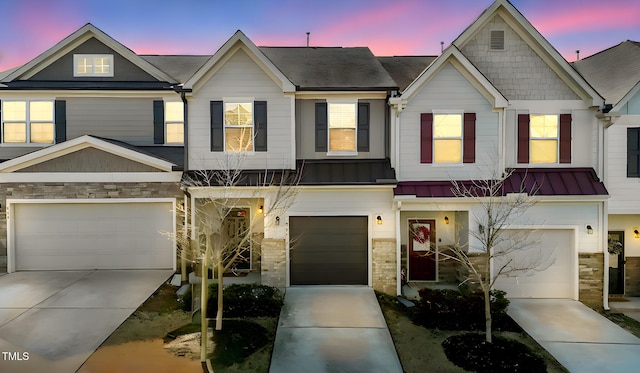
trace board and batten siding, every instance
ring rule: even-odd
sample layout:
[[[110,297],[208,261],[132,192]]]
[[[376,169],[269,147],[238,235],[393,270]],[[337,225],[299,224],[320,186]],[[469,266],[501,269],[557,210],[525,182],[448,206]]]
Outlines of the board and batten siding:
[[[326,100],[312,99],[297,99],[295,103],[296,105],[296,157],[299,159],[332,159],[338,157],[329,155],[325,152],[315,152],[316,135],[315,124],[315,104],[319,102],[331,102],[330,98]],[[386,100],[378,100],[374,99],[360,100],[354,98],[353,103],[370,103],[369,142],[369,152],[364,152],[360,151],[355,155],[345,157],[351,159],[380,159],[385,158],[385,132]]]
[[[67,140],[84,135],[92,135],[126,142],[135,145],[154,145],[153,120],[153,98],[130,98],[96,97],[88,98],[72,97],[66,98],[67,128]]]
[[[190,169],[219,169],[223,167],[227,156],[235,153],[217,152],[212,152],[210,145],[210,101],[216,101],[233,100],[235,96],[240,100],[267,101],[267,152],[241,153],[243,169],[295,169],[295,163],[292,159],[292,144],[293,138],[292,127],[294,104],[293,98],[284,95],[283,91],[271,78],[243,49],[239,49],[194,94],[194,97],[189,99],[189,128],[188,139],[189,165]]]
[[[469,179],[470,175],[478,175],[479,167],[484,167],[495,163],[499,158],[498,154],[499,138],[499,114],[492,111],[492,107],[482,94],[475,89],[460,73],[457,69],[450,64],[446,64],[425,86],[410,99],[406,107],[400,115],[399,134],[399,159],[397,169],[399,181]],[[420,163],[421,146],[420,131],[420,119],[421,113],[432,113],[443,112],[476,113],[476,150],[475,163],[445,164],[438,164],[434,163],[426,164]]]
[[[634,177],[627,177],[627,129],[640,127],[640,115],[626,115],[621,117],[610,127],[606,129],[607,147],[606,186],[611,196],[608,205],[608,212],[611,214],[636,214],[640,213],[640,178]]]
[[[574,100],[564,101],[551,100],[547,101],[512,101],[509,109],[505,111],[505,162],[507,167],[590,167],[598,171],[598,148],[599,134],[600,128],[594,111],[590,110],[583,101]],[[535,164],[522,164],[517,162],[518,140],[518,114],[571,114],[571,163]]]

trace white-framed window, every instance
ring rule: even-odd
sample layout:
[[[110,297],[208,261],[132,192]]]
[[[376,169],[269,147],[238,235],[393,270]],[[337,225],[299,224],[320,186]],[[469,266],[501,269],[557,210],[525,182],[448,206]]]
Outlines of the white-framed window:
[[[74,67],[74,77],[114,77],[113,66],[113,55],[107,54],[74,54],[73,59]]]
[[[184,106],[182,102],[176,101],[172,102],[170,101],[164,103],[165,107],[165,113],[164,117],[165,119],[166,143],[171,144],[180,144],[184,143]]]
[[[434,114],[433,125],[433,163],[461,163],[463,154],[463,115],[460,113],[447,113],[445,114]]]
[[[328,128],[329,132],[328,141],[328,149],[329,153],[355,153],[357,150],[357,141],[356,137],[357,129],[357,107],[356,103],[328,103],[327,107],[328,113]]]
[[[34,143],[39,144],[52,144],[54,141],[54,101],[2,101],[2,142],[6,144]]]
[[[232,152],[246,152],[253,151],[253,138],[254,134],[253,111],[253,102],[224,102],[224,120],[225,142],[225,151]]]
[[[531,115],[530,117],[530,163],[557,163],[559,152],[559,115]]]

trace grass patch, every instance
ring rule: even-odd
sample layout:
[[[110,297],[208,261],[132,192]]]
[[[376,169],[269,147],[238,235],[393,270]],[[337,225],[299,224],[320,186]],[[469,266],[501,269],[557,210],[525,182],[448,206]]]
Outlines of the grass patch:
[[[529,373],[546,372],[547,368],[543,358],[534,353],[526,346],[519,342],[494,335],[492,343],[486,342],[484,334],[467,333],[447,338],[442,344],[445,354],[451,362],[464,369],[480,373],[516,372]]]

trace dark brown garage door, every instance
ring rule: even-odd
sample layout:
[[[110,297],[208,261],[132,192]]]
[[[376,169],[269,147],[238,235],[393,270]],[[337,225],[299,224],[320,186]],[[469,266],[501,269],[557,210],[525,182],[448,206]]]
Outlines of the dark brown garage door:
[[[291,285],[367,285],[368,281],[368,240],[367,217],[357,216],[324,217],[290,217],[290,237],[293,243],[293,248],[290,253]]]

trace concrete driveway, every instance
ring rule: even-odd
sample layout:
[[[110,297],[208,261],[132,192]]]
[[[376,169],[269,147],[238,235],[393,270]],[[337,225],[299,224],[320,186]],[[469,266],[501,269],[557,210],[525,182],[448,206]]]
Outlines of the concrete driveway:
[[[293,286],[286,289],[285,302],[280,317],[270,368],[270,372],[341,373],[347,372],[356,373],[382,372],[401,373],[402,369],[389,331],[372,288],[364,286]]]
[[[0,276],[0,372],[75,372],[94,351],[165,281],[170,277],[173,270],[99,270],[95,271],[39,271],[19,272]]]
[[[530,335],[562,364],[570,372],[590,373],[613,372],[627,373],[637,371],[640,366],[640,339],[631,334],[601,315],[578,301],[562,299],[512,299],[507,313]]]

